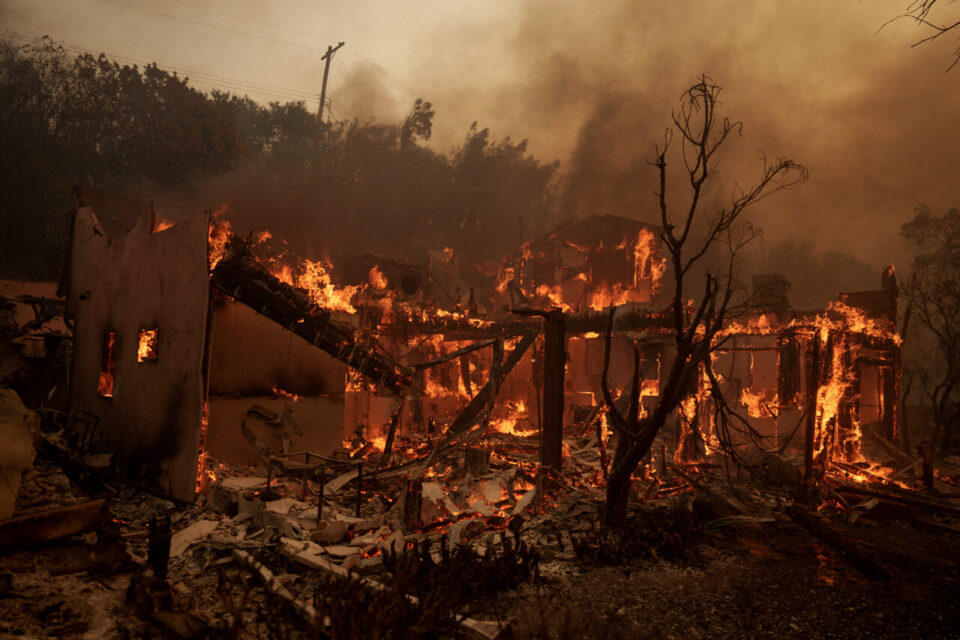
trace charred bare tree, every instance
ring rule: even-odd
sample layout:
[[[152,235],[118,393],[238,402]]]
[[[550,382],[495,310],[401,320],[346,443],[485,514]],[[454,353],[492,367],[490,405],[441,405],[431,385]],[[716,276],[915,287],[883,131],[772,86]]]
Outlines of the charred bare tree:
[[[679,109],[672,114],[673,126],[667,128],[662,146],[657,146],[651,164],[658,170],[659,186],[656,193],[663,230],[661,238],[674,274],[674,290],[670,308],[676,355],[660,393],[659,403],[651,413],[640,416],[639,388],[640,350],[634,344],[634,375],[629,405],[625,414],[616,410],[607,381],[614,310],[610,313],[602,378],[602,389],[611,423],[619,434],[607,485],[606,520],[609,526],[621,528],[626,521],[631,475],[650,448],[669,416],[696,388],[702,365],[709,365],[711,351],[717,347],[717,336],[734,309],[735,282],[732,271],[737,254],[756,234],[751,226],[741,220],[742,211],[773,193],[802,183],[808,174],[802,166],[784,157],[768,164],[765,159],[758,183],[746,189],[735,186],[729,203],[711,211],[705,203],[705,186],[714,174],[719,151],[730,136],[740,134],[742,123],[718,116],[720,86],[705,75],[682,95]],[[673,135],[679,135],[689,202],[679,209],[668,195],[668,153]],[[708,252],[723,245],[729,250],[729,258],[722,268],[708,272],[703,293],[698,303],[687,302],[687,290],[692,269],[700,266]]]

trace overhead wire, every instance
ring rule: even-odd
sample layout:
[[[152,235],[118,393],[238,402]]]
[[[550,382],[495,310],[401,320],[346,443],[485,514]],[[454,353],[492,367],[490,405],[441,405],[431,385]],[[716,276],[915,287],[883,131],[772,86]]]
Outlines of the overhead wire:
[[[315,47],[262,36],[245,31],[218,26],[205,22],[189,19],[159,11],[149,9],[123,3],[116,0],[99,0],[102,2],[145,13],[157,15],[172,20],[234,34],[241,35],[268,42],[319,52],[323,52],[326,50]]]
[[[286,32],[332,43],[336,42],[335,39],[328,37],[297,30],[263,21],[258,19],[229,12],[202,5],[184,0],[174,0],[183,5],[194,7],[202,10],[227,16],[263,25],[268,27]]]
[[[107,52],[98,52],[80,45],[65,43],[58,43],[66,50],[76,53],[97,56],[101,53],[111,59],[121,62],[140,65],[150,65],[155,64],[159,67],[182,74],[190,80],[199,82],[214,87],[222,87],[281,98],[320,102],[316,94],[305,91],[270,85],[188,69],[138,59]],[[38,42],[42,38],[28,36],[10,31],[4,31],[5,36],[25,42]]]
[[[117,0],[98,0],[105,3],[139,11],[155,14],[169,19],[228,32],[233,34],[242,35],[269,42],[321,52],[325,50],[283,40],[269,38],[251,33],[210,24],[205,22],[187,19],[182,17],[124,3]],[[202,6],[185,0],[175,0],[179,3],[240,19],[256,23],[297,34],[330,42],[335,42],[329,38],[291,29],[256,19]],[[394,77],[387,75],[386,79],[412,96],[418,94],[412,88]],[[346,52],[360,59],[375,64],[372,60],[348,48]]]
[[[155,64],[169,70],[188,75],[190,80],[214,88],[224,88],[240,91],[250,92],[282,99],[304,101],[319,104],[319,98],[316,93],[259,83],[236,78],[230,78],[206,72],[179,68],[103,52],[113,59],[134,64]],[[104,3],[159,16],[168,19],[248,37],[264,41],[313,51],[322,52],[322,49],[275,38],[270,38],[238,29],[233,29],[129,4],[115,0],[98,0]],[[272,28],[321,40],[330,40],[322,36],[292,29],[253,18],[204,6],[185,0],[175,0],[181,4],[228,16],[234,18],[260,24]],[[417,95],[413,89],[391,76],[386,75],[388,81],[412,95]],[[64,48],[96,56],[100,54],[90,49],[74,45],[64,45]],[[355,117],[359,117],[356,113],[341,106],[330,103],[330,108]],[[360,60],[370,60],[351,50],[347,51]]]

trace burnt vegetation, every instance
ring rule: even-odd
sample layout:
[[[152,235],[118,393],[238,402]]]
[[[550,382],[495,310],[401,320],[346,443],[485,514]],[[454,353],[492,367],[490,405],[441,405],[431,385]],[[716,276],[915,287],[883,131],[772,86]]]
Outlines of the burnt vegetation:
[[[756,305],[756,301],[744,298],[737,272],[737,258],[757,236],[756,230],[741,217],[744,211],[773,193],[802,184],[807,178],[806,168],[785,157],[769,162],[763,157],[759,179],[749,187],[734,186],[729,203],[712,206],[706,199],[706,187],[716,171],[719,152],[729,137],[739,135],[743,124],[720,115],[720,85],[705,75],[685,93],[660,146],[655,147],[652,163],[658,175],[657,200],[667,257],[675,279],[670,311],[676,355],[654,410],[646,416],[640,414],[640,345],[634,345],[634,373],[629,406],[624,414],[616,409],[607,380],[614,309],[610,310],[602,385],[603,395],[618,438],[607,485],[606,516],[608,526],[625,526],[631,476],[671,414],[693,390],[703,368],[711,379],[715,397],[723,398],[710,364],[710,355],[723,342],[717,338],[723,326]],[[693,276],[709,251],[724,247],[727,258],[719,268],[707,270],[703,292],[693,308],[687,308],[688,289],[693,288]],[[680,139],[679,162],[685,188],[678,193],[668,192],[668,163],[675,161],[669,151],[675,135]],[[729,413],[721,402],[718,406],[724,416]]]
[[[544,230],[553,221],[551,203],[555,197],[558,163],[543,163],[528,153],[525,141],[495,140],[489,130],[475,123],[466,133],[462,144],[445,154],[434,151],[421,144],[430,138],[434,113],[431,103],[418,98],[400,123],[351,120],[324,123],[301,102],[260,104],[246,97],[215,91],[208,95],[189,86],[188,79],[155,66],[125,66],[101,54],[72,56],[54,41],[46,38],[25,46],[0,41],[0,164],[0,216],[5,228],[0,248],[5,255],[4,268],[22,277],[54,277],[68,229],[67,217],[73,184],[90,185],[127,193],[144,202],[166,197],[174,210],[204,209],[223,198],[233,202],[232,218],[250,221],[269,213],[274,231],[309,244],[334,233],[352,236],[359,227],[366,230],[366,242],[397,245],[396,238],[411,239],[401,252],[446,245],[479,259],[500,255],[513,247],[518,236]]]

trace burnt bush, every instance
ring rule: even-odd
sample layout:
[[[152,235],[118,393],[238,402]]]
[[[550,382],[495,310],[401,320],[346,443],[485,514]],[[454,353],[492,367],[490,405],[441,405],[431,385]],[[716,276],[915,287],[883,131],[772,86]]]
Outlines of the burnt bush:
[[[450,545],[446,536],[442,539],[439,548],[439,559],[435,559],[431,551],[431,544],[425,541],[418,549],[410,549],[397,554],[388,551],[384,557],[384,565],[396,580],[408,575],[413,575],[413,595],[424,597],[437,590],[456,594],[458,601],[466,603],[512,589],[535,573],[539,563],[539,556],[516,535],[500,534],[500,552],[489,551],[482,556],[469,545]]]
[[[361,580],[330,575],[316,576],[312,584],[318,624],[314,631],[314,636],[334,639],[425,638],[454,637],[457,631],[456,614],[467,612],[474,603],[484,598],[515,587],[536,573],[539,560],[537,554],[515,536],[503,535],[500,541],[502,550],[481,555],[467,545],[452,545],[445,539],[441,542],[438,559],[433,557],[429,543],[397,553],[386,550],[383,558],[387,573],[382,579],[382,589]]]
[[[427,592],[424,597],[414,600],[408,597],[414,578],[413,572],[404,571],[381,590],[372,588],[356,579],[327,575],[320,578],[314,595],[314,603],[318,616],[315,636],[335,640],[346,639],[411,638],[432,638],[452,636],[456,627],[455,612],[460,604],[458,594],[437,589]]]

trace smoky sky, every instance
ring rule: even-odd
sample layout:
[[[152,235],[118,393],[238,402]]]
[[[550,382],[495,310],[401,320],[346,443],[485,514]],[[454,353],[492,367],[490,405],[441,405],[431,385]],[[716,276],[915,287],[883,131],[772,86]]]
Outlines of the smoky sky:
[[[508,58],[510,66],[491,91],[479,92],[456,82],[456,60],[446,59],[434,71],[432,84],[439,121],[445,112],[479,112],[494,131],[530,138],[533,153],[562,159],[571,181],[570,208],[581,215],[592,207],[641,219],[656,220],[650,159],[682,91],[704,72],[721,85],[724,114],[743,123],[743,137],[734,141],[718,169],[718,199],[734,180],[749,185],[759,175],[759,150],[771,157],[787,156],[807,166],[811,177],[803,187],[774,196],[750,213],[769,245],[784,242],[810,243],[814,249],[846,252],[879,269],[886,263],[905,261],[899,230],[918,202],[928,202],[940,211],[960,201],[956,186],[960,171],[960,71],[945,74],[955,42],[937,42],[911,49],[918,27],[902,21],[877,32],[882,23],[903,9],[903,2],[873,3],[798,1],[775,2],[581,2],[548,0],[524,3],[517,23],[503,26],[498,59]],[[461,24],[458,39],[468,43],[475,27]]]
[[[960,69],[945,74],[955,42],[949,38],[910,49],[923,32],[905,20],[877,31],[884,22],[902,12],[910,0],[847,1],[823,0],[675,0],[671,1],[489,0],[342,3],[293,0],[272,3],[169,0],[63,0],[59,2],[0,1],[0,12],[9,28],[32,35],[43,34],[111,52],[297,90],[308,96],[318,91],[323,68],[318,56],[328,42],[347,41],[334,60],[329,88],[334,117],[399,121],[417,96],[432,102],[437,113],[431,145],[444,152],[462,140],[473,121],[491,129],[492,138],[529,139],[529,151],[545,162],[559,159],[567,179],[562,204],[569,216],[608,213],[655,221],[650,159],[682,91],[705,73],[721,85],[724,114],[743,123],[743,135],[724,153],[710,203],[721,203],[734,183],[749,184],[758,176],[761,150],[770,157],[787,156],[807,167],[811,177],[803,187],[773,197],[751,212],[751,220],[764,230],[766,248],[788,243],[818,252],[842,252],[878,270],[891,261],[904,268],[908,257],[898,231],[920,201],[939,211],[958,205]],[[206,89],[217,80],[196,78],[197,87]],[[200,27],[184,20],[216,24],[221,30]],[[255,93],[250,94],[263,102],[279,97]],[[255,40],[236,31],[265,36]]]

